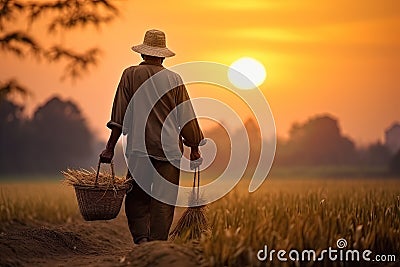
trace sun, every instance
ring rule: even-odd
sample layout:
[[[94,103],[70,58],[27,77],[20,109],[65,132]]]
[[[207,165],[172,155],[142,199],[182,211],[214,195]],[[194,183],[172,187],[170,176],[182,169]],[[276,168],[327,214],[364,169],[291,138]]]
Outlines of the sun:
[[[253,89],[261,85],[265,81],[266,77],[266,71],[262,63],[253,58],[249,57],[242,57],[232,63],[228,71],[228,77],[230,82],[236,87],[240,89]]]

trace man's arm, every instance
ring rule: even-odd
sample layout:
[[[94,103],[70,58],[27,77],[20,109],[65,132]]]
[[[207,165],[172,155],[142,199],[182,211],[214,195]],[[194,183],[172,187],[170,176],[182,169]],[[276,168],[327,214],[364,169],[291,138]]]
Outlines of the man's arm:
[[[198,167],[202,162],[201,154],[198,147],[200,143],[204,140],[203,134],[199,126],[195,113],[191,104],[189,96],[185,86],[183,84],[177,88],[177,98],[176,100],[178,108],[178,122],[181,129],[181,136],[183,137],[183,141],[185,145],[191,148],[190,158],[191,162],[191,168]]]
[[[112,130],[108,141],[106,147],[102,152],[100,155],[100,162],[105,163],[109,163],[112,161],[114,154],[115,147],[122,132],[122,129],[114,126],[110,129]]]
[[[114,155],[115,147],[122,132],[122,125],[125,113],[132,95],[132,93],[128,90],[128,86],[129,82],[126,74],[128,70],[124,70],[117,88],[115,95],[112,109],[111,120],[107,123],[107,127],[111,129],[111,133],[105,149],[104,149],[100,155],[100,161],[104,163],[110,163]]]

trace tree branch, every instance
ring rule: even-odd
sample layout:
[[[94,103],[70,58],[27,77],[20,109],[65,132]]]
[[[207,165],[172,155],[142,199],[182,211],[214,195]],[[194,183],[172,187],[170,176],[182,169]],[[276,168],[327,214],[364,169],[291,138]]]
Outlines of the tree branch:
[[[25,87],[18,83],[15,79],[12,79],[8,81],[3,83],[0,82],[0,101],[4,99],[5,99],[11,95],[16,93],[24,97],[28,96],[30,94],[28,90]]]
[[[76,78],[81,77],[82,73],[86,72],[91,65],[95,66],[97,64],[100,51],[98,48],[92,48],[83,53],[78,53],[72,50],[69,50],[63,47],[59,46],[55,46],[46,51],[45,55],[48,60],[57,62],[63,59],[67,61],[68,63],[65,68],[64,73],[62,79],[65,79],[67,77]]]
[[[81,26],[93,25],[97,27],[103,23],[108,23],[118,15],[118,9],[108,0],[59,0],[54,2],[37,2],[28,4],[24,7],[28,10],[28,16],[31,24],[39,18],[39,17],[47,12],[51,12],[59,14],[48,24],[48,32],[55,32],[57,28],[68,30]],[[108,15],[100,16],[101,11],[110,13]]]
[[[17,56],[26,56],[28,50],[32,54],[38,56],[43,52],[43,48],[35,41],[33,37],[23,32],[19,31],[14,31],[16,32],[6,33],[4,36],[0,37],[0,49],[5,51],[9,51]]]
[[[118,9],[112,4],[113,0],[54,0],[50,1],[40,0],[0,0],[0,51],[12,53],[17,56],[22,57],[29,55],[33,55],[44,58],[50,62],[57,62],[63,60],[67,61],[62,78],[70,77],[74,79],[78,77],[90,67],[97,64],[100,50],[96,48],[92,48],[82,53],[57,45],[51,44],[45,47],[39,44],[34,34],[28,31],[5,31],[6,25],[14,23],[20,19],[25,19],[31,25],[45,15],[48,22],[47,29],[49,33],[54,33],[60,31],[72,30],[81,27],[91,25],[98,27],[113,20],[119,13]]]
[[[59,16],[52,20],[48,27],[48,30],[50,33],[57,32],[58,29],[62,29],[69,30],[74,28],[80,25],[83,27],[89,24],[96,26],[98,28],[102,22],[103,23],[110,22],[113,18],[113,16],[99,16],[96,12],[84,11],[78,11],[68,16]]]

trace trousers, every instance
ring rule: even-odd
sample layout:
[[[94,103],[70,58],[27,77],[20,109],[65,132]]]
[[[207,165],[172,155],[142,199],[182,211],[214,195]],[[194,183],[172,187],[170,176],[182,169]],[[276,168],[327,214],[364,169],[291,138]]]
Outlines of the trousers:
[[[125,201],[125,211],[129,227],[134,243],[138,243],[139,239],[146,238],[150,240],[167,240],[170,229],[173,219],[175,206],[161,202],[150,195],[146,192],[157,192],[158,197],[167,194],[170,198],[172,194],[176,201],[178,190],[171,192],[171,188],[167,192],[163,192],[164,188],[154,181],[157,175],[178,186],[179,182],[180,171],[178,167],[180,161],[176,162],[172,164],[168,161],[157,160],[153,158],[137,157],[130,161],[127,177],[132,178],[132,189],[127,193]],[[145,187],[145,191],[141,186]]]

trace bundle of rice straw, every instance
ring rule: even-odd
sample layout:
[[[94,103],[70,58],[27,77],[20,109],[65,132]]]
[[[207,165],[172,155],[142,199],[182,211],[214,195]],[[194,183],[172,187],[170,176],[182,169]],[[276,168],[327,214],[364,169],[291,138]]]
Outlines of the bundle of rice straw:
[[[74,185],[85,186],[94,186],[96,178],[97,172],[93,167],[91,170],[82,169],[82,168],[78,170],[76,169],[69,169],[61,172],[64,176],[63,183],[74,186]],[[127,183],[130,181],[123,177],[114,176],[113,180],[113,174],[108,172],[99,172],[97,183],[97,187],[104,188],[108,188],[113,187],[116,189],[120,189],[126,188],[130,185]]]
[[[209,227],[205,212],[207,208],[205,205],[200,206],[196,205],[199,204],[201,199],[199,195],[200,177],[200,169],[196,167],[194,175],[193,189],[191,194],[189,197],[189,205],[190,207],[185,210],[182,216],[173,230],[170,234],[170,238],[173,240],[178,237],[184,241],[195,239],[199,239],[203,233],[207,233],[209,231]],[[196,186],[196,172],[197,174],[197,189]]]

